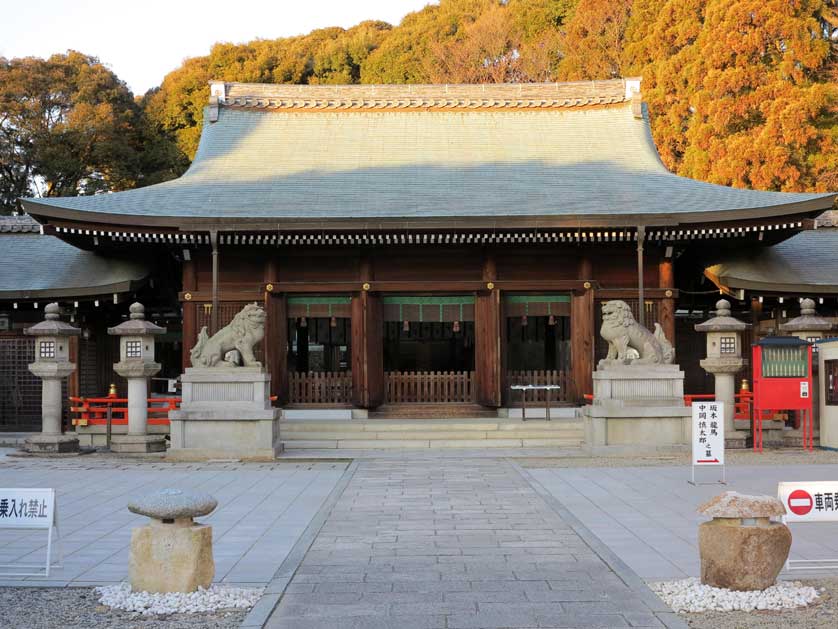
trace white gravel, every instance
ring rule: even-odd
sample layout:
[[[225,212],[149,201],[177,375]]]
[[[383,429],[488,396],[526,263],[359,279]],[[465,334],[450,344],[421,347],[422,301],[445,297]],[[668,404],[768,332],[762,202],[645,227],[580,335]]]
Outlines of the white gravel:
[[[191,593],[163,593],[133,592],[127,582],[118,585],[98,587],[94,590],[99,596],[99,602],[104,605],[116,609],[135,612],[145,615],[155,615],[179,613],[202,613],[225,609],[249,609],[258,601],[263,591],[261,588],[237,588],[213,585],[208,589],[201,588]]]
[[[799,582],[779,582],[763,591],[736,591],[704,585],[696,577],[681,580],[650,583],[650,587],[668,605],[677,613],[686,613],[716,611],[741,611],[750,612],[756,610],[783,610],[805,607],[819,599],[819,592],[814,587],[806,586]]]

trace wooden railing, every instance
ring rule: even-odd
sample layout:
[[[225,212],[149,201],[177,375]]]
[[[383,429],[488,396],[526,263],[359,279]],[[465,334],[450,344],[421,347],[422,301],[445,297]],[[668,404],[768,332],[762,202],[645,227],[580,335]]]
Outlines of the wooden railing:
[[[522,385],[559,385],[559,390],[550,391],[550,402],[566,402],[572,400],[570,379],[568,373],[562,370],[520,370],[520,371],[507,371],[507,386]],[[546,391],[530,391],[528,395],[528,402],[546,402]]]
[[[390,404],[411,403],[472,403],[476,400],[475,389],[474,371],[449,371],[403,372],[385,372],[385,401]]]
[[[106,425],[108,421],[107,417],[110,411],[112,425],[127,425],[128,403],[127,398],[119,398],[114,394],[99,398],[70,396],[69,401],[77,406],[70,406],[70,412],[75,415],[72,419],[73,426]],[[180,396],[170,398],[148,398],[148,425],[169,425],[168,415],[170,411],[178,409],[181,401]]]
[[[350,404],[352,397],[352,376],[350,371],[344,372],[290,372],[289,377],[289,402],[293,404]]]

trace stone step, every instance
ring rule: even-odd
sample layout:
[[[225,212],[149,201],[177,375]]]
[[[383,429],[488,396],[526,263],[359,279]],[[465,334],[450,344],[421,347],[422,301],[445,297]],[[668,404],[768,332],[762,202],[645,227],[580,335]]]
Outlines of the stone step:
[[[287,441],[333,440],[351,439],[380,440],[455,440],[464,439],[473,440],[482,439],[486,440],[509,439],[582,439],[585,432],[581,429],[557,431],[547,430],[485,431],[435,431],[431,432],[415,431],[384,431],[378,432],[366,431],[353,433],[338,431],[333,432],[319,431],[300,431],[284,432],[280,430],[280,438]]]
[[[374,432],[403,432],[426,433],[460,431],[482,432],[535,431],[561,432],[583,430],[583,423],[578,420],[556,420],[552,421],[534,420],[525,422],[518,420],[498,420],[492,421],[476,419],[469,420],[418,420],[396,421],[374,420],[330,421],[295,421],[281,420],[279,430],[285,434],[298,433],[348,433],[352,434]]]
[[[498,418],[498,411],[475,404],[443,404],[425,403],[423,404],[403,404],[383,405],[374,410],[369,412],[369,417],[377,419],[434,419],[457,418]]]
[[[282,440],[285,449],[391,449],[454,448],[508,448],[531,447],[580,447],[584,441],[581,437],[576,438],[516,439],[507,438],[489,439],[332,439],[310,440]]]

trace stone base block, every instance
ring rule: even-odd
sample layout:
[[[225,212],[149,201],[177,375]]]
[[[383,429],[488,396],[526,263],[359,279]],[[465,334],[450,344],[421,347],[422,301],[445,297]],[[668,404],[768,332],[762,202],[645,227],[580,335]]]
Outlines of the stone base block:
[[[81,425],[76,425],[75,430],[75,435],[78,439],[81,447],[104,447],[107,445],[106,432],[106,426],[101,424],[89,424],[85,426]],[[169,425],[149,424],[147,427],[147,434],[158,437],[165,438],[169,433]],[[118,424],[112,426],[112,439],[117,436],[123,436],[127,434],[128,428],[126,424]]]
[[[79,439],[72,435],[54,434],[41,434],[34,435],[26,439],[24,447],[25,451],[31,454],[70,454],[79,452]]]
[[[124,434],[126,435],[112,435],[111,450],[116,453],[127,454],[138,454],[161,453],[166,451],[166,444],[165,437],[161,435],[138,435]]]
[[[774,584],[788,556],[791,545],[792,537],[788,527],[780,523],[769,523],[758,526],[740,526],[740,519],[720,518],[699,525],[699,546],[701,561],[701,583],[716,587],[742,591],[763,590]]]
[[[189,519],[169,524],[154,522],[150,525],[132,529],[129,563],[129,580],[132,590],[159,593],[196,591],[198,587],[208,588],[212,582],[215,570],[212,548],[212,527],[196,524]]]
[[[691,442],[691,408],[683,406],[661,407],[629,407],[620,409],[608,407],[588,405],[583,409],[585,427],[586,447],[591,453],[599,454],[616,453],[645,453],[677,452],[685,450]]]
[[[279,438],[279,409],[261,413],[261,418],[245,418],[234,416],[221,417],[217,414],[210,416],[193,413],[178,412],[170,414],[171,446],[166,458],[182,460],[196,460],[210,458],[261,459],[272,459],[283,450]]]

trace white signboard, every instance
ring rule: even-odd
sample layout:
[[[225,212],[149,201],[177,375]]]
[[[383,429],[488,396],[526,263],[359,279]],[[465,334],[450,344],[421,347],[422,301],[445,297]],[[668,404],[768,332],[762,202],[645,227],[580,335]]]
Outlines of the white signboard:
[[[715,466],[724,465],[724,403],[715,401],[694,401],[692,405],[692,466]]]
[[[31,529],[48,529],[52,527],[55,521],[55,494],[53,489],[0,488],[0,528]]]
[[[39,529],[47,531],[46,559],[44,565],[20,564],[0,564],[0,576],[49,576],[51,567],[61,567],[61,552],[56,500],[54,489],[40,488],[0,488],[0,540],[4,529]],[[57,562],[53,562],[53,530],[57,537]],[[6,568],[16,570],[15,572],[7,572]]]
[[[831,522],[838,521],[838,481],[805,481],[803,482],[781,482],[778,486],[778,497],[786,508],[785,521],[789,523],[798,522]]]

